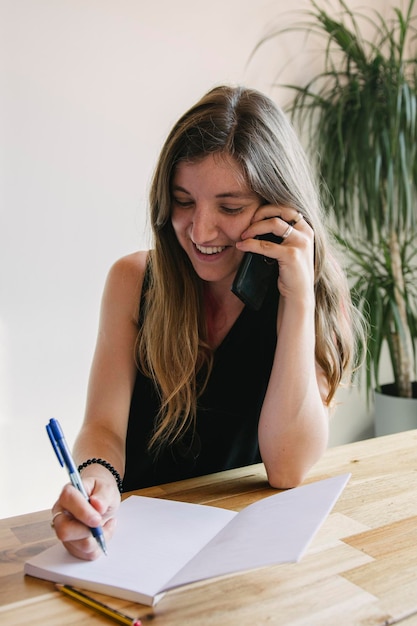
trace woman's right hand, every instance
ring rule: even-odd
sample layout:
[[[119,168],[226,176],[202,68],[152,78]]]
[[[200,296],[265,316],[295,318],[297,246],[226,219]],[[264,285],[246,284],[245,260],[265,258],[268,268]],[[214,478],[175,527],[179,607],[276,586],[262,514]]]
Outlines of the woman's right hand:
[[[73,555],[84,560],[94,560],[104,553],[93,536],[90,529],[102,525],[105,539],[107,545],[113,534],[116,523],[115,515],[120,503],[120,495],[115,481],[91,476],[83,479],[83,483],[89,497],[89,502],[83,496],[72,484],[65,485],[57,501],[52,508],[53,520],[52,524],[57,536],[62,542],[66,549]]]

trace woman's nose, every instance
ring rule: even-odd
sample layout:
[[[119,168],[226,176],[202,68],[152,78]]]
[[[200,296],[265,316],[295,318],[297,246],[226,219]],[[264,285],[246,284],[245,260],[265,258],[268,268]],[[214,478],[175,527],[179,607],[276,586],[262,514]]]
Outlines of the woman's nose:
[[[195,244],[203,244],[213,240],[217,235],[217,229],[212,210],[207,207],[196,207],[193,215],[192,224],[192,238]]]

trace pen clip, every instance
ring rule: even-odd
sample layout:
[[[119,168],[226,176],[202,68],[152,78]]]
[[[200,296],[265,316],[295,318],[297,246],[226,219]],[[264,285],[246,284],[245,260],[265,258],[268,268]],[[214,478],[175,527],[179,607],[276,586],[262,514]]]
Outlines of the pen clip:
[[[61,466],[64,466],[64,459],[59,446],[56,439],[54,431],[55,424],[55,420],[51,419],[50,422],[46,426],[47,433],[51,442],[53,448],[55,452],[59,462]]]

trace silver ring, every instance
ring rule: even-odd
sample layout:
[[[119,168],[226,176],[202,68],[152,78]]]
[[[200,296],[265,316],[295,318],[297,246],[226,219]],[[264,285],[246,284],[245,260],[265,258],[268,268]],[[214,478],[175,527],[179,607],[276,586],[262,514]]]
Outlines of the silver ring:
[[[54,528],[55,526],[54,521],[56,518],[58,516],[65,513],[64,511],[57,511],[53,516],[50,524],[51,528]]]
[[[286,230],[281,236],[282,239],[284,240],[289,237],[289,236],[293,230],[293,226],[290,224],[289,224],[287,229]]]

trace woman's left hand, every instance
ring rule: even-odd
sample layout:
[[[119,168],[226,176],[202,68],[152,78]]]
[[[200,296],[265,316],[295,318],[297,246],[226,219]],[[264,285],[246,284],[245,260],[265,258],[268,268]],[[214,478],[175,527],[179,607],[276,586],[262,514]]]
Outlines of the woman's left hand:
[[[268,205],[262,205],[255,213],[252,223],[242,234],[242,241],[236,243],[237,248],[244,252],[254,252],[278,261],[279,265],[278,290],[283,298],[305,298],[308,293],[313,294],[314,286],[314,235],[313,231],[301,214],[294,209],[282,206]],[[282,238],[281,243],[276,243],[266,240],[255,238],[269,233]]]

